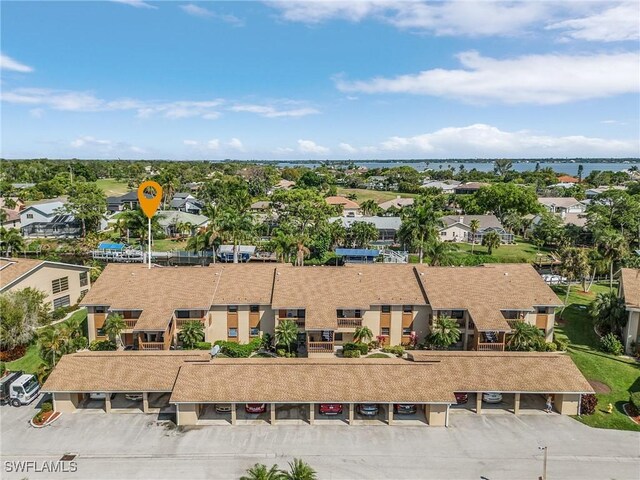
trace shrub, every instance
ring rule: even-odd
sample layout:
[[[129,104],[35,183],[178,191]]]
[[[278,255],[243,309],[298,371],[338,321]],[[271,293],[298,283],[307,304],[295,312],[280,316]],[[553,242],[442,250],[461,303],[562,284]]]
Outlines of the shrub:
[[[545,351],[549,352],[553,352],[557,351],[557,345],[554,343],[544,343],[544,345]]]
[[[350,350],[344,351],[343,349],[343,357],[346,358],[358,358],[362,355],[361,354],[360,350]]]
[[[636,392],[632,392],[630,396],[630,400],[632,404],[636,409],[639,413],[640,411],[640,391]]]
[[[196,345],[196,349],[201,350],[211,350],[212,345],[211,342],[197,342]]]
[[[72,345],[75,350],[82,350],[87,348],[89,344],[89,342],[87,338],[83,336],[82,337],[78,337],[72,340]]]
[[[368,353],[369,349],[368,344],[362,343],[358,343],[348,342],[344,344],[343,348],[343,352],[356,350],[357,351],[362,355],[366,355]]]
[[[401,357],[404,353],[405,349],[401,345],[397,345],[395,346],[387,346],[382,348],[382,351],[386,353],[391,353],[397,356]]]
[[[368,344],[369,350],[369,351],[380,348],[380,342],[376,340],[372,341]]]
[[[255,338],[247,344],[242,344],[220,340],[215,342],[215,345],[219,345],[222,353],[232,358],[245,358],[249,357],[252,353],[260,348],[261,344],[261,338]]]
[[[593,394],[586,394],[582,395],[580,411],[582,415],[590,415],[594,413],[596,409],[598,401],[597,397]]]
[[[94,351],[113,351],[117,350],[117,346],[114,342],[107,340],[93,340],[89,346],[89,350]]]
[[[42,404],[41,411],[43,413],[49,412],[53,410],[53,406],[51,402],[45,402]]]
[[[556,350],[559,351],[566,351],[568,347],[569,343],[569,341],[568,340],[560,339],[555,339],[553,343],[556,345]]]
[[[6,366],[5,362],[0,362],[0,377],[4,375],[6,371]]]
[[[617,356],[622,354],[624,350],[623,346],[619,339],[612,333],[609,333],[600,339],[600,348],[603,352],[612,354]]]
[[[285,357],[287,352],[286,351],[285,349],[277,349],[276,351],[276,355],[280,357]]]

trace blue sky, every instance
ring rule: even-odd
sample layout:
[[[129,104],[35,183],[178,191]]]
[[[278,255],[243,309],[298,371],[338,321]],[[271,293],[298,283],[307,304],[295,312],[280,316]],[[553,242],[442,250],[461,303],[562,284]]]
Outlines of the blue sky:
[[[125,0],[108,2],[1,2],[2,157],[9,158],[282,159],[325,159],[494,157],[640,157],[640,5],[636,2],[517,2],[495,1],[400,2],[394,1],[308,2],[151,2]]]

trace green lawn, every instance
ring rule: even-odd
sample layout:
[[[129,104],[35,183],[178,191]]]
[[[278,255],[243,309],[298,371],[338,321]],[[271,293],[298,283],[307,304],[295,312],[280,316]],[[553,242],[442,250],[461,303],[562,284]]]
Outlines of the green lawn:
[[[585,308],[580,308],[589,304],[597,293],[609,291],[608,285],[594,285],[590,293],[581,293],[581,287],[573,287],[569,297],[568,306],[563,314],[564,323],[556,326],[556,333],[559,338],[568,338],[571,342],[569,353],[578,367],[587,379],[605,383],[612,391],[608,393],[597,394],[598,404],[596,411],[593,415],[577,417],[578,420],[592,427],[640,431],[640,426],[636,424],[625,415],[622,406],[629,401],[630,391],[640,391],[640,365],[634,360],[623,357],[617,357],[601,352],[597,349],[598,338],[593,329],[592,323]],[[554,288],[558,294],[563,300],[566,291],[563,287]],[[606,413],[607,406],[610,402],[614,407],[612,414]]]
[[[416,197],[416,194],[400,193],[386,191],[382,191],[363,189],[339,188],[337,190],[337,194],[341,196],[347,196],[354,193],[357,197],[357,202],[360,203],[372,199],[378,203],[379,203],[394,199],[398,196],[406,198],[409,197]]]
[[[24,356],[14,361],[6,363],[7,370],[12,371],[23,371],[27,373],[35,374],[40,366],[44,363],[39,356],[37,344],[35,343],[29,346]]]
[[[119,196],[124,194],[130,191],[130,188],[128,186],[128,182],[120,181],[114,179],[108,178],[110,179],[98,179],[95,184],[102,189],[106,196]]]
[[[178,241],[170,239],[159,239],[157,240],[153,240],[152,250],[154,251],[163,252],[175,250],[186,250],[187,240],[182,240]],[[146,251],[146,245],[145,248]]]

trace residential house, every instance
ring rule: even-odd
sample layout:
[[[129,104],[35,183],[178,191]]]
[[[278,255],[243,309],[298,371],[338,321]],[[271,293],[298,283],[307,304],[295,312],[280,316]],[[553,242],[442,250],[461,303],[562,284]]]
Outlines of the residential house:
[[[561,215],[566,214],[578,214],[586,212],[586,205],[572,197],[539,197],[538,201],[547,211]]]
[[[388,245],[396,243],[397,235],[402,222],[400,217],[358,216],[360,217],[332,217],[328,219],[330,223],[340,221],[346,229],[347,228],[351,227],[354,223],[359,222],[372,223],[378,231],[378,238],[372,243],[379,245]]]
[[[461,194],[472,194],[476,192],[481,188],[489,185],[488,183],[476,182],[469,182],[465,183],[462,183],[454,187],[454,193],[458,195]]]
[[[459,242],[474,242],[480,245],[485,234],[491,231],[495,231],[500,237],[502,243],[508,244],[514,242],[514,235],[506,231],[499,220],[495,215],[449,215],[441,217],[444,225],[440,230],[440,238],[442,241]],[[471,222],[476,219],[479,223],[479,228],[473,237],[471,231]]]
[[[284,190],[288,190],[292,188],[297,184],[295,183],[297,182],[284,179],[283,179],[279,181],[274,185],[273,189],[277,190],[280,189]]]
[[[200,215],[204,207],[204,204],[189,193],[176,193],[170,203],[170,209],[180,211],[191,214]]]
[[[20,222],[22,235],[26,237],[72,238],[80,236],[82,232],[81,223],[75,219],[73,215],[64,211],[64,203],[59,200],[54,200],[31,205],[20,212]]]
[[[346,217],[353,217],[360,216],[360,205],[356,202],[342,196],[327,196],[325,200],[327,204],[332,206],[339,207],[343,216]]]
[[[1,209],[4,214],[0,225],[4,228],[11,228],[20,229],[21,226],[20,221],[20,212],[14,209],[3,208]]]
[[[579,179],[575,177],[567,175],[562,175],[557,177],[557,182],[562,183],[574,184],[581,183]]]
[[[75,304],[88,292],[91,287],[89,272],[91,268],[86,266],[32,259],[14,258],[0,258],[0,293],[21,290],[28,287],[36,289],[46,294],[45,301],[51,310]]]
[[[626,186],[603,186],[601,187],[586,189],[585,194],[587,199],[592,199],[597,196],[610,190],[626,190]]]
[[[181,234],[187,233],[192,236],[198,229],[208,226],[209,221],[208,217],[201,215],[174,210],[169,210],[165,211],[158,211],[157,213],[159,225],[163,228],[165,234],[170,237]],[[187,226],[189,232],[185,232]]]
[[[131,191],[121,196],[113,196],[107,197],[107,208],[108,212],[112,213],[116,213],[127,209],[131,210],[139,208],[139,203],[137,190],[134,191]]]
[[[623,331],[623,341],[626,352],[630,354],[637,353],[640,349],[640,269],[622,268],[618,275],[620,280],[619,289],[619,296],[624,299],[625,306],[628,313],[628,319]]]
[[[384,176],[378,176],[374,175],[367,178],[365,184],[365,188],[373,190],[387,190],[387,185],[388,179]]]
[[[434,188],[440,190],[444,193],[454,193],[456,187],[457,187],[462,183],[454,180],[447,180],[443,181],[431,180],[426,179],[422,182],[421,188]]]
[[[392,207],[396,209],[400,210],[405,207],[414,205],[414,198],[408,197],[410,198],[405,198],[398,196],[394,199],[383,202],[378,205],[381,209],[385,211]]]

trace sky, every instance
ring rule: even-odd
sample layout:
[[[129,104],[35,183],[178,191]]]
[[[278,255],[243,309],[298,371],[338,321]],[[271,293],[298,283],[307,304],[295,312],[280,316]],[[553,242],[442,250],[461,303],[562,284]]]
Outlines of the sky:
[[[640,157],[640,1],[456,1],[190,2],[121,0],[117,1],[59,2],[2,1],[0,74],[1,128],[1,158],[191,159],[423,159],[456,158]]]

